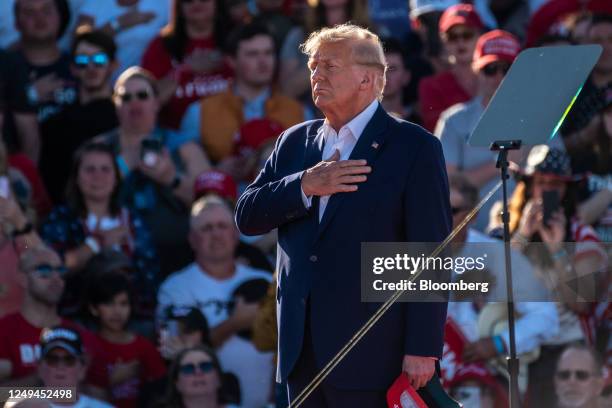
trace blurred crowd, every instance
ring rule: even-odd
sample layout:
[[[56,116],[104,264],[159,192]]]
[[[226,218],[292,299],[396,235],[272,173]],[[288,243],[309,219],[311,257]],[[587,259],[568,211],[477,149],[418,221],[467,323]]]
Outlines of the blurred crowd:
[[[500,179],[493,151],[468,145],[467,139],[521,49],[539,46],[599,44],[604,50],[557,134],[547,144],[511,152],[510,228],[518,291],[537,288],[543,299],[552,294],[555,301],[516,301],[516,347],[521,360],[520,388],[523,407],[612,408],[612,309],[609,304],[612,225],[612,4],[610,0],[115,0],[1,0],[0,9],[0,385],[75,387],[79,391],[73,407],[287,407],[285,386],[274,382],[276,341],[275,232],[252,238],[239,234],[232,215],[237,198],[267,160],[280,133],[295,124],[322,116],[311,101],[307,60],[300,47],[310,33],[322,27],[351,22],[370,28],[382,37],[388,66],[382,106],[396,117],[421,124],[441,140],[446,160],[454,225],[458,225]],[[482,299],[450,302],[442,367],[442,385],[468,408],[504,407],[508,405],[506,357],[509,341],[505,304]],[[457,245],[500,242],[502,229],[498,191],[454,240]],[[486,274],[493,283],[505,280],[503,257]]]

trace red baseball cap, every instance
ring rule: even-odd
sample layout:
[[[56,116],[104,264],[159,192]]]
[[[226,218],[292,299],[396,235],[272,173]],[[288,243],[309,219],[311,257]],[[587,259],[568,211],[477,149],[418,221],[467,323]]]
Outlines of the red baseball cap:
[[[480,36],[476,45],[473,57],[473,67],[478,70],[491,63],[498,61],[505,61],[512,63],[520,52],[521,48],[520,43],[516,37],[507,31],[497,29],[488,32]]]
[[[236,152],[239,155],[246,156],[258,149],[266,143],[277,138],[284,129],[280,124],[269,119],[264,118],[262,119],[254,119],[243,124],[240,128],[236,136],[235,145]]]
[[[214,193],[224,199],[228,199],[235,203],[237,199],[237,185],[233,178],[228,174],[218,170],[210,170],[200,174],[196,179],[194,183],[194,195],[197,199],[208,193]]]
[[[484,29],[484,25],[477,12],[471,4],[457,4],[446,9],[439,20],[439,33],[445,33],[456,25],[465,25],[480,30]]]

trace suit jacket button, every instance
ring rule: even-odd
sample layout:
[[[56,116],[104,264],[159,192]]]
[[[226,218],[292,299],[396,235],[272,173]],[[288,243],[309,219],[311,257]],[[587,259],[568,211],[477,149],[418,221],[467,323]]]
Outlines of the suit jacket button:
[[[311,262],[317,262],[318,259],[316,255],[311,255],[309,259],[310,259]]]

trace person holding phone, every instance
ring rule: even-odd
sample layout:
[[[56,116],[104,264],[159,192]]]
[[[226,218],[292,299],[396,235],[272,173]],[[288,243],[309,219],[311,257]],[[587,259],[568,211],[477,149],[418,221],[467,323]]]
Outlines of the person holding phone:
[[[173,16],[157,37],[149,44],[140,64],[152,73],[159,80],[160,100],[164,106],[160,113],[160,125],[178,130],[183,115],[190,104],[202,98],[225,91],[228,85],[228,81],[233,75],[231,70],[224,60],[220,49],[229,28],[228,24],[229,20],[224,0],[172,0]]]
[[[564,151],[539,144],[531,149],[523,173],[523,179],[518,183],[510,203],[510,226],[513,246],[522,251],[531,261],[536,275],[559,299],[556,305],[559,314],[560,330],[558,335],[541,343],[541,354],[539,359],[530,365],[529,372],[530,381],[537,386],[537,392],[528,393],[529,406],[552,406],[554,395],[553,378],[555,362],[566,344],[577,342],[592,342],[593,338],[584,323],[590,318],[591,304],[584,301],[579,303],[576,292],[589,302],[596,298],[595,289],[603,284],[604,280],[599,271],[605,270],[607,257],[599,239],[592,227],[581,222],[577,217],[575,193],[576,185],[571,169],[569,156]],[[574,282],[579,286],[573,291],[568,290],[567,282]],[[573,243],[570,250],[565,243]]]
[[[138,213],[151,231],[160,263],[160,269],[164,275],[181,268],[191,261],[192,255],[187,242],[189,208],[193,197],[193,184],[197,175],[209,169],[210,165],[200,146],[193,142],[184,140],[176,132],[157,126],[157,116],[160,106],[157,82],[150,72],[140,67],[131,67],[120,76],[115,84],[113,97],[119,120],[119,128],[97,137],[98,141],[109,144],[114,153],[116,162],[119,168],[123,186],[120,193],[120,202]]]
[[[81,273],[94,256],[103,252],[120,252],[126,256],[134,269],[134,276],[139,288],[139,313],[151,315],[159,278],[158,260],[151,234],[146,225],[136,212],[131,211],[120,203],[119,196],[121,186],[119,171],[115,163],[113,150],[107,145],[94,141],[87,143],[77,151],[68,183],[66,199],[68,204],[56,206],[41,226],[40,231],[42,238],[63,256],[67,267],[71,273],[66,277],[68,289],[64,301],[65,313],[77,313],[83,278]]]

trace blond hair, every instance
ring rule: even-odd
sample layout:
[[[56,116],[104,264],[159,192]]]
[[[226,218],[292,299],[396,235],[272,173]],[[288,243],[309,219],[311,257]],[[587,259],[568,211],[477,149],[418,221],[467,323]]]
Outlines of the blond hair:
[[[200,215],[200,214],[209,209],[215,207],[222,207],[226,209],[232,215],[232,210],[226,201],[217,195],[210,193],[212,194],[207,194],[200,198],[195,201],[192,205],[190,214],[191,222],[191,226],[194,222]]]
[[[351,48],[352,59],[355,64],[375,68],[379,74],[376,78],[375,85],[378,99],[382,101],[383,91],[385,86],[387,65],[383,47],[379,37],[369,30],[350,23],[345,23],[331,28],[327,27],[311,33],[306,41],[300,45],[300,50],[311,58],[323,44],[347,42]]]

